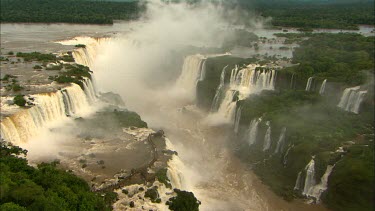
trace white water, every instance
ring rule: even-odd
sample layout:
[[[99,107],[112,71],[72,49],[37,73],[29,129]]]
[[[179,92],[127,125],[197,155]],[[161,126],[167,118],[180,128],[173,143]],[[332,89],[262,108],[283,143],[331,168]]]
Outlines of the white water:
[[[288,161],[288,156],[290,151],[294,146],[295,145],[291,145],[290,148],[289,146],[283,158],[283,163],[284,167],[285,167]]]
[[[234,132],[237,134],[239,130],[240,121],[241,117],[242,107],[240,106],[237,110],[235,120],[234,128]]]
[[[260,65],[251,64],[246,67],[241,69],[237,65],[231,72],[230,83],[224,98],[221,102],[218,110],[216,114],[225,119],[230,123],[233,123],[233,116],[235,112],[237,100],[241,100],[246,98],[252,94],[259,94],[263,90],[274,90],[274,85],[276,77],[276,70],[264,70],[262,71],[258,70],[254,70]],[[237,92],[238,94],[238,99],[234,101],[234,97]]]
[[[360,86],[355,86],[357,87],[346,88],[343,93],[339,103],[337,106],[346,111],[351,112],[358,114],[359,112],[360,106],[368,90],[360,91]]]
[[[263,151],[266,151],[270,149],[271,143],[271,128],[270,123],[268,120],[266,123],[267,127],[268,126],[265,136],[264,140]]]
[[[206,57],[200,54],[196,54],[198,55],[190,55],[185,58],[184,61],[181,74],[180,75],[176,82],[176,88],[187,98],[194,101],[196,97],[196,90],[197,82],[204,79],[205,75],[205,66],[204,64],[206,60]]]
[[[319,94],[322,95],[324,94],[327,80],[326,78],[322,83],[321,88],[320,86]]]
[[[309,77],[307,82],[305,90],[307,91],[311,91],[311,86],[313,78],[314,77]]]
[[[221,95],[223,91],[224,87],[225,79],[226,67],[227,69],[228,65],[224,67],[221,73],[220,79],[220,83],[216,90],[216,91],[212,104],[211,108],[211,112],[216,112],[219,107],[219,100],[221,99]]]
[[[301,170],[298,174],[294,188],[294,190],[300,190],[301,186],[301,178],[302,172]]]
[[[307,165],[305,168],[306,174],[305,180],[304,187],[302,194],[306,196],[311,196],[313,191],[313,189],[316,183],[314,178],[315,176],[315,162],[313,158]]]
[[[261,118],[257,119],[255,119],[251,121],[248,132],[248,140],[249,146],[250,146],[256,143],[258,131],[258,126],[261,121]]]
[[[61,121],[67,118],[67,116],[76,116],[81,115],[89,110],[88,107],[89,107],[87,97],[81,87],[76,84],[71,84],[71,85],[54,93],[39,94],[33,95],[35,106],[23,110],[3,119],[1,123],[1,137],[10,142],[17,145],[27,142],[31,138],[37,135],[40,131],[40,130],[49,126],[55,122]]]
[[[285,142],[285,138],[286,128],[285,126],[283,129],[282,127],[282,130],[280,134],[279,139],[277,143],[276,150],[275,148],[274,154],[276,154],[283,151],[284,146]]]
[[[290,89],[293,89],[294,87],[294,75],[296,74],[293,73],[291,78]]]
[[[334,167],[335,166],[328,165],[324,174],[321,178],[321,179],[320,183],[312,187],[306,195],[307,196],[312,197],[316,199],[316,203],[318,203],[320,202],[320,198],[322,193],[327,190],[328,186],[328,181],[330,174],[331,174]]]

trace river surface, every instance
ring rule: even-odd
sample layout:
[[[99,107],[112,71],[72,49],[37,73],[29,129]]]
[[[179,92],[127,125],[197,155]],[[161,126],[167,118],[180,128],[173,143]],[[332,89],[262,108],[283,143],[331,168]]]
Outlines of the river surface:
[[[144,88],[144,92],[129,96],[126,92],[120,93],[124,99],[128,108],[140,114],[142,118],[153,129],[163,129],[177,151],[182,162],[177,165],[183,175],[183,188],[193,192],[202,203],[201,210],[234,210],[304,210],[308,211],[319,210],[327,210],[321,205],[309,205],[300,199],[293,202],[287,202],[277,196],[254,175],[249,165],[242,162],[234,155],[237,145],[231,135],[232,128],[225,125],[214,127],[203,123],[207,114],[197,109],[189,102],[177,95],[169,92],[176,85],[170,82],[169,86],[158,89]],[[65,46],[55,43],[57,41],[71,39],[77,36],[89,36],[96,37],[111,36],[131,31],[132,25],[127,23],[116,23],[112,25],[103,26],[93,25],[61,24],[1,24],[1,42],[2,52],[12,51],[32,51],[55,52],[71,50],[73,46]],[[107,72],[99,67],[105,66],[110,67],[116,62],[121,63],[121,58],[110,59],[111,63],[105,63],[106,59],[98,61],[105,64],[96,65],[94,69],[98,86],[105,91],[118,91],[118,90],[101,81],[101,76]],[[267,36],[271,31],[259,31],[259,36]],[[110,52],[104,50],[101,57],[111,57]],[[125,84],[123,89],[130,89]]]

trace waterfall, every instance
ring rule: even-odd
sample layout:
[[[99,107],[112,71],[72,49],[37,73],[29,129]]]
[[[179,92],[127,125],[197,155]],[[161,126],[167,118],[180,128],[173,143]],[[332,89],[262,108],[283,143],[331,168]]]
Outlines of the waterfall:
[[[221,73],[220,79],[220,83],[216,90],[216,91],[211,108],[211,112],[217,111],[217,110],[219,106],[219,101],[221,97],[221,94],[224,88],[225,78],[226,69],[228,66],[228,65],[224,67]]]
[[[283,127],[278,141],[277,144],[274,154],[276,154],[283,151],[284,146],[285,142],[285,138],[286,128],[285,126],[284,129]]]
[[[87,66],[91,69],[93,66],[93,61],[94,61],[96,57],[98,52],[98,48],[104,43],[108,42],[112,38],[106,37],[102,38],[82,37],[76,37],[70,40],[66,40],[55,42],[64,45],[74,45],[83,44],[86,46],[79,48],[75,49],[72,53],[74,59],[76,63],[82,65]]]
[[[292,146],[288,147],[288,148],[283,158],[283,162],[284,168],[286,165],[288,160],[287,159],[288,155],[290,151],[294,146],[293,144]]]
[[[199,54],[195,55],[191,55],[186,57],[183,64],[182,71],[179,77],[176,82],[176,87],[180,90],[191,99],[195,100],[197,82],[204,79],[205,75],[205,70],[204,70],[206,58],[202,55]]]
[[[329,165],[328,165],[324,174],[321,178],[321,179],[320,183],[312,187],[306,196],[314,197],[316,199],[316,203],[319,203],[320,201],[320,197],[323,192],[327,190],[328,186],[328,181],[330,174],[331,174],[334,167],[335,166]]]
[[[309,77],[307,82],[305,90],[307,91],[311,91],[311,86],[313,78],[314,77]]]
[[[324,94],[327,80],[326,78],[322,83],[321,88],[320,86],[319,94],[322,95]]]
[[[300,190],[301,186],[302,179],[301,181],[301,178],[302,172],[301,170],[298,174],[294,188],[294,190]]]
[[[95,102],[96,98],[96,93],[93,85],[90,79],[88,78],[84,78],[84,81],[83,79],[82,83],[84,87],[84,91],[90,103],[91,103]]]
[[[263,151],[269,150],[271,145],[271,128],[270,123],[268,120],[266,123],[267,127],[268,126],[265,136],[264,140]]]
[[[235,118],[234,131],[236,134],[237,134],[239,130],[240,119],[241,117],[242,108],[240,105],[239,110],[238,108],[236,114]]]
[[[227,114],[233,114],[236,107],[236,101],[241,100],[246,98],[252,94],[257,94],[264,90],[274,90],[274,85],[276,77],[276,70],[256,70],[256,68],[260,66],[251,64],[246,67],[241,69],[237,65],[233,70],[232,68],[229,86],[227,90],[224,98],[220,104],[217,114],[218,113],[229,120],[233,119],[233,116]],[[237,99],[233,100],[236,93],[238,95]]]
[[[306,196],[310,196],[312,192],[312,190],[315,184],[315,164],[314,157],[307,165],[305,168],[306,172],[305,182],[304,187],[302,194]]]
[[[180,170],[184,168],[184,164],[183,163],[178,156],[174,155],[173,154],[172,159],[169,160],[167,164],[168,165],[167,176],[173,188],[182,189],[180,190],[185,190],[187,189],[186,185],[187,186],[184,181],[185,181],[183,174]]]
[[[363,91],[360,91],[360,86],[355,86],[357,87],[353,87],[347,88],[345,89],[338,105],[336,105],[346,111],[351,112],[358,114],[359,113],[359,109],[362,102],[366,93],[367,93],[367,90]]]
[[[22,111],[18,112],[13,115],[2,120],[1,125],[1,135],[5,140],[17,145],[23,142],[26,142],[40,131],[41,128],[47,127],[53,122],[65,119],[70,115],[76,115],[87,110],[88,104],[87,97],[79,85],[75,84],[71,84],[71,85],[53,93],[31,95],[35,99],[34,102],[35,106],[28,109],[23,109]]]
[[[293,89],[294,87],[294,82],[293,84],[294,80],[294,75],[296,74],[293,73],[291,78],[290,89]]]
[[[261,121],[261,118],[257,119],[255,119],[251,121],[248,132],[248,140],[249,146],[250,146],[256,143],[258,130],[258,125]]]

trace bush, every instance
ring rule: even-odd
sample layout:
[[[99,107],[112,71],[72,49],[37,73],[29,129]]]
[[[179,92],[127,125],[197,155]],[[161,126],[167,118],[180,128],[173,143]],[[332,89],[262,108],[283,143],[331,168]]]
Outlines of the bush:
[[[170,198],[168,202],[166,203],[169,207],[170,210],[179,211],[199,211],[199,209],[200,201],[198,201],[192,192],[182,191],[178,189],[174,189],[174,190],[177,194],[177,196]]]
[[[24,100],[24,95],[17,95],[13,98],[15,99],[13,100],[16,105],[21,106],[25,106],[26,102],[25,98]]]
[[[42,66],[38,65],[35,65],[33,68],[33,69],[40,70],[42,69]]]

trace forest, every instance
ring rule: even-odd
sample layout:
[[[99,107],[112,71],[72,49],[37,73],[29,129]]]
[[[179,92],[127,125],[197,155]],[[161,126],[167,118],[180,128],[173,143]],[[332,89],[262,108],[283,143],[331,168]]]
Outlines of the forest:
[[[137,2],[114,2],[94,1],[90,2],[83,0],[7,0],[1,0],[1,22],[30,22],[53,23],[74,23],[97,24],[113,24],[113,20],[129,20],[137,18],[142,8]]]
[[[97,1],[75,0],[1,0],[1,22],[41,22],[54,23],[58,22],[71,23],[104,24],[112,24],[114,20],[130,20],[138,18],[145,8],[145,4],[140,4],[139,1]],[[272,17],[271,23],[273,26],[286,27],[295,27],[307,30],[315,28],[358,29],[358,24],[374,25],[374,4],[370,1],[358,2],[356,3],[350,2],[338,4],[334,3],[283,1],[248,1],[243,0],[239,1],[240,7],[248,11],[257,13],[265,17]],[[230,2],[224,2],[229,7],[238,7]]]
[[[79,178],[70,172],[59,169],[58,161],[50,163],[40,163],[37,168],[30,166],[25,158],[27,151],[19,147],[12,145],[1,140],[0,143],[0,189],[1,193],[0,198],[0,210],[15,210],[19,211],[28,210],[57,210],[111,210],[111,204],[114,199],[112,194],[107,194],[103,197],[90,191],[90,187],[84,180]]]

